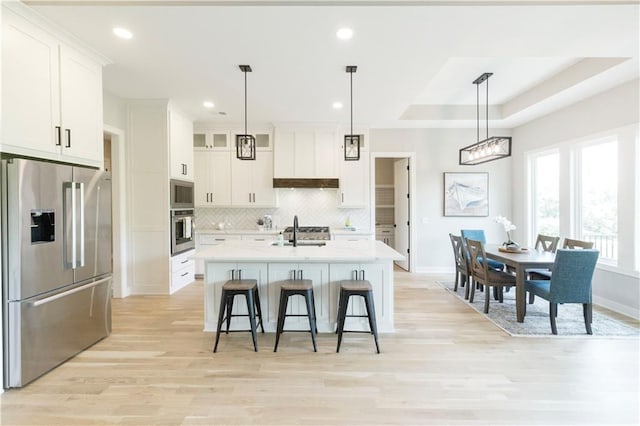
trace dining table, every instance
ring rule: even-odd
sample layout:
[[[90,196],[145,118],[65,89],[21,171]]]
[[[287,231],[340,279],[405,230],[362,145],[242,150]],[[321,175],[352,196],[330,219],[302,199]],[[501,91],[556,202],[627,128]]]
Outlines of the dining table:
[[[523,322],[525,315],[526,294],[525,289],[526,269],[551,269],[555,260],[555,253],[538,250],[531,248],[520,248],[519,250],[507,251],[499,244],[486,244],[484,248],[487,258],[495,260],[509,266],[515,271],[516,277],[516,312],[517,322]]]

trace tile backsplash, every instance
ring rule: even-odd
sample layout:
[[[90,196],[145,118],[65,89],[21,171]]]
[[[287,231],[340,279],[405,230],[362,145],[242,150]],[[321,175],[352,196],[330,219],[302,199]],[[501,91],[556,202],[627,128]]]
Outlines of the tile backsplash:
[[[292,225],[294,215],[298,216],[300,226],[329,226],[334,229],[343,228],[348,217],[353,225],[359,230],[367,231],[371,230],[370,212],[369,208],[357,209],[343,209],[337,207],[337,195],[335,190],[305,189],[279,189],[279,208],[209,208],[203,207],[195,209],[195,227],[203,229],[215,229],[217,224],[221,222],[225,223],[225,229],[257,229],[256,220],[267,214],[272,216],[274,228],[280,229]]]

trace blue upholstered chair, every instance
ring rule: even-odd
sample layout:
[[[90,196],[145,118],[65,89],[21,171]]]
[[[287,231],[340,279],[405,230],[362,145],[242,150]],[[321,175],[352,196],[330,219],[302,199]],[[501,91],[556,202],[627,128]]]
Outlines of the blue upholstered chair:
[[[566,238],[565,239],[563,245],[563,249],[592,249],[594,245],[594,242],[589,242]],[[530,269],[525,271],[528,279],[535,280],[548,280],[551,278],[552,270],[536,269]],[[530,293],[529,298],[529,303],[533,304],[535,299],[535,295]],[[547,250],[545,244],[543,247],[545,251],[550,251],[555,252],[557,245],[557,240],[556,244],[553,250]],[[538,240],[536,244],[536,250],[538,247]],[[541,235],[538,235],[538,239],[540,239]],[[552,238],[551,236],[546,238]],[[555,238],[560,238],[558,237],[552,237]]]
[[[578,250],[568,249],[561,249],[557,251],[550,280],[525,280],[525,291],[549,301],[549,312],[552,334],[557,334],[556,320],[558,304],[579,303],[583,305],[583,315],[587,334],[592,334],[591,326],[592,318],[592,303],[591,296],[592,278],[599,252],[591,249]]]
[[[470,230],[462,229],[461,234],[462,238],[472,240],[480,241],[483,245],[486,244],[486,239],[485,235],[484,230]],[[491,268],[499,271],[503,271],[505,267],[504,264],[491,259],[487,259],[487,265]]]

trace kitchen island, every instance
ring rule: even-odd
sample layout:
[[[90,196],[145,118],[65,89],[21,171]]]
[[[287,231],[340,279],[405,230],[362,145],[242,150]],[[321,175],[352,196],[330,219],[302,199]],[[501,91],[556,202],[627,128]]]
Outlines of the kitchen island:
[[[327,241],[321,246],[308,246],[302,241],[298,247],[273,245],[274,241],[227,240],[221,244],[197,251],[193,258],[205,262],[204,287],[204,331],[216,331],[222,284],[231,278],[233,272],[240,273],[243,279],[257,279],[259,290],[265,331],[275,331],[281,282],[295,276],[313,280],[318,332],[331,332],[335,330],[339,281],[364,277],[373,287],[378,330],[382,332],[392,332],[394,328],[393,313],[393,261],[405,259],[402,255],[381,242],[372,240],[352,241]],[[309,329],[306,317],[287,317],[286,329]],[[288,314],[306,314],[305,301],[301,298],[291,298]],[[367,318],[348,318],[345,328],[359,330],[368,330]],[[348,309],[348,314],[359,315],[365,313],[364,302],[353,297]],[[237,297],[234,303],[233,312],[240,314],[246,313],[246,303],[243,297]],[[232,329],[248,329],[248,319],[241,317],[232,319]]]

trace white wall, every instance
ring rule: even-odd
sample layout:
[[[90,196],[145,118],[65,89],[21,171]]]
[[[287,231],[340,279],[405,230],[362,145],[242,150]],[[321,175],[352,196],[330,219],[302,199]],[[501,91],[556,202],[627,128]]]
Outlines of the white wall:
[[[125,130],[127,128],[126,105],[126,101],[106,91],[103,91],[103,116],[104,124],[116,128]]]
[[[453,260],[451,244],[448,236],[449,232],[459,235],[461,228],[484,229],[489,242],[503,242],[506,238],[502,227],[491,220],[494,216],[501,214],[511,218],[511,169],[512,159],[510,158],[475,166],[458,166],[458,150],[476,141],[476,128],[471,129],[371,129],[370,134],[370,149],[371,153],[396,152],[416,152],[416,187],[412,191],[416,212],[414,252],[416,256],[415,261],[415,272],[453,272]],[[489,217],[443,217],[443,172],[489,172]],[[508,136],[510,132],[506,130],[492,129],[491,134]]]
[[[620,254],[619,267],[610,269],[599,268],[594,275],[593,288],[594,302],[629,315],[640,317],[640,283],[638,272],[638,229],[640,225],[637,208],[640,189],[638,179],[638,125],[640,114],[640,80],[634,80],[541,118],[515,129],[513,133],[513,162],[514,166],[513,181],[513,211],[515,223],[524,223],[526,218],[527,198],[527,153],[549,147],[559,147],[562,156],[568,157],[570,144],[609,135],[616,135],[619,143],[619,179],[620,185],[618,210],[619,215]],[[561,183],[561,193],[564,198],[570,195],[570,184],[566,178]],[[571,234],[569,221],[564,219],[561,223],[561,234],[567,236]],[[525,230],[519,229],[515,236],[525,242]],[[565,176],[570,176],[567,170]]]

